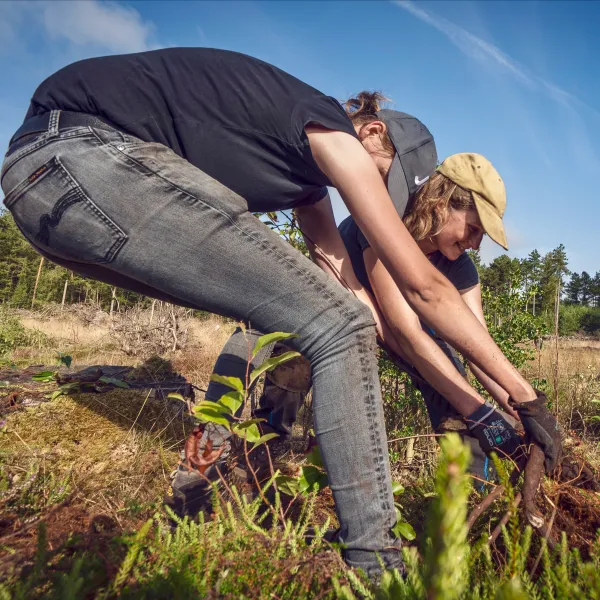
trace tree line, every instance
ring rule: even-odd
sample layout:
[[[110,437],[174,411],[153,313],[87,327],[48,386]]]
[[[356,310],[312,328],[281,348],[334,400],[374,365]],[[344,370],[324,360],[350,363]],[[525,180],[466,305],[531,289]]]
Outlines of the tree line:
[[[517,293],[524,295],[524,310],[534,316],[543,318],[550,330],[557,318],[563,334],[582,330],[592,333],[600,331],[600,270],[593,277],[584,271],[580,274],[569,272],[566,249],[562,244],[543,256],[535,249],[524,259],[512,258],[504,253],[486,265],[482,263],[478,252],[469,252],[479,271],[482,286],[495,296]],[[0,303],[17,308],[37,308],[49,303],[65,305],[90,301],[106,311],[118,310],[138,304],[150,304],[149,299],[138,294],[82,277],[44,259],[30,246],[20,233],[9,212],[0,212]],[[291,244],[290,231],[280,232]]]

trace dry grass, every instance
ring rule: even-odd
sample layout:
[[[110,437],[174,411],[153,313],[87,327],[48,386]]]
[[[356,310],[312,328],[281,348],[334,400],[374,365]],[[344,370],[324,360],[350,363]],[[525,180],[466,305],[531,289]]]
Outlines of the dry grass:
[[[66,311],[62,317],[45,318],[33,313],[23,313],[20,318],[22,324],[29,329],[42,331],[55,342],[52,348],[17,348],[10,357],[19,365],[34,364],[55,364],[58,351],[73,356],[73,366],[100,364],[129,366],[138,364],[155,352],[153,347],[137,356],[128,355],[122,350],[123,346],[117,338],[108,315],[99,322],[82,321],[79,315]],[[207,318],[190,320],[187,343],[184,349],[165,353],[166,358],[171,359],[176,369],[190,381],[205,389],[208,384],[214,363],[225,343],[235,328],[235,323],[217,316],[212,315]],[[117,313],[113,318],[112,324],[125,317]]]

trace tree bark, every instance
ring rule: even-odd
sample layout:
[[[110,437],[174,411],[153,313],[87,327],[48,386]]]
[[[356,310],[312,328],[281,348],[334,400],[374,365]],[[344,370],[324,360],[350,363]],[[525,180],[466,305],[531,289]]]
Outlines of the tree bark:
[[[554,376],[555,406],[554,405],[555,414],[558,415],[559,402],[558,383],[559,355],[559,315],[560,293],[560,279],[557,284],[555,304],[554,324],[555,330],[555,353]]]
[[[61,305],[61,312],[64,308],[64,307],[67,291],[69,278],[68,275],[65,281]]]
[[[42,256],[40,260],[33,291],[31,304],[31,308],[33,308],[36,296],[39,281],[45,257]]]
[[[113,287],[112,290],[111,296],[110,313],[109,313],[111,318],[112,318],[114,306],[116,299],[116,287]]]

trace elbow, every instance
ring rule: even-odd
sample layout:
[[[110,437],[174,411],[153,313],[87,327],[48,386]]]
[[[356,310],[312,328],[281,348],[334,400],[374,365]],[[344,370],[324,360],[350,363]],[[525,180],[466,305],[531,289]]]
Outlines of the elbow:
[[[436,277],[432,280],[421,280],[417,282],[405,292],[405,296],[411,307],[418,312],[425,307],[434,307],[441,303],[448,295],[450,290],[449,283],[445,278]]]

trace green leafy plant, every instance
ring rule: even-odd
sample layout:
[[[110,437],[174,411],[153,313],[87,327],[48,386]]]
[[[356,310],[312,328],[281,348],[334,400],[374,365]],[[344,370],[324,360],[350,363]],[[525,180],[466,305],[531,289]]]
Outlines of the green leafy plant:
[[[256,447],[278,436],[274,433],[261,434],[257,424],[266,420],[262,419],[243,419],[237,415],[246,403],[248,398],[248,391],[256,381],[264,372],[272,370],[277,366],[299,355],[296,351],[290,351],[275,357],[269,358],[249,373],[245,382],[238,378],[213,374],[210,379],[232,389],[215,402],[206,400],[199,403],[193,410],[194,414],[199,421],[223,426],[237,436]],[[263,347],[271,343],[295,337],[295,334],[280,332],[275,332],[259,337],[249,358],[254,358]]]
[[[402,513],[403,508],[397,498],[404,493],[405,489],[399,482],[393,482],[392,486],[392,490],[394,497],[394,504],[396,512],[397,521],[392,531],[398,537],[402,537],[410,541],[415,539],[416,535],[415,531],[411,524],[404,519]]]

